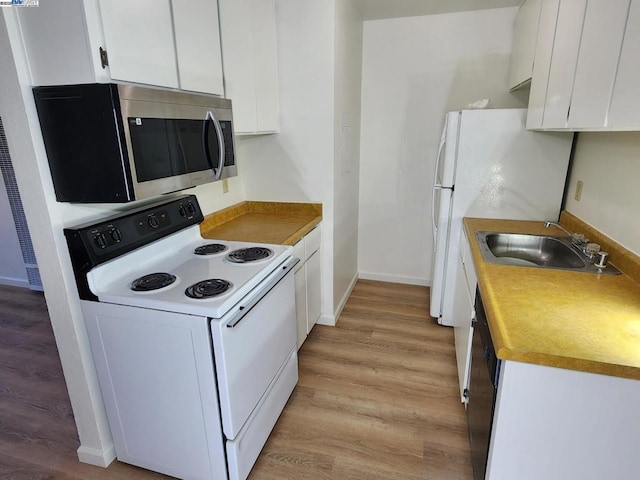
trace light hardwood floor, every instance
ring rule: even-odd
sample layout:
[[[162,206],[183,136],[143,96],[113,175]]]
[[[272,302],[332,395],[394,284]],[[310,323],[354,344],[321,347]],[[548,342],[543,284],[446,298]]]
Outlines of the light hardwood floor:
[[[452,329],[438,326],[428,316],[428,289],[421,287],[359,280],[336,327],[316,326],[299,352],[299,382],[250,476],[251,480],[393,479],[472,480],[464,409],[459,402]],[[159,479],[168,477],[117,462],[105,469],[80,464],[75,453],[79,443],[55,345],[42,295],[13,287],[0,287],[0,479],[23,479]]]

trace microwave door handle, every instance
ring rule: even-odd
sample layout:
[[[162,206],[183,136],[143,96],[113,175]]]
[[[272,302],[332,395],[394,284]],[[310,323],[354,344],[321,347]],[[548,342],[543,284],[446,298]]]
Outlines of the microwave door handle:
[[[205,155],[209,164],[211,165],[214,170],[214,180],[220,180],[225,159],[225,147],[222,129],[219,122],[211,110],[208,110],[205,119],[205,127],[203,131],[203,143]],[[209,122],[213,123],[215,129],[217,134],[219,155],[218,168],[213,167],[207,139],[208,128]]]

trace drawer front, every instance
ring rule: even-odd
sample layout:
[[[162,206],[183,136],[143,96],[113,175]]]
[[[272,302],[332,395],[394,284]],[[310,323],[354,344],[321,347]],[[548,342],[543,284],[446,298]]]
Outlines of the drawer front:
[[[320,248],[321,235],[321,231],[320,226],[318,226],[315,228],[305,236],[306,248],[306,258],[308,258],[315,252]]]
[[[306,254],[305,243],[305,238],[303,238],[293,245],[293,252],[292,256],[295,258],[299,258],[300,262],[295,266],[294,272],[296,272],[302,268],[307,258]]]

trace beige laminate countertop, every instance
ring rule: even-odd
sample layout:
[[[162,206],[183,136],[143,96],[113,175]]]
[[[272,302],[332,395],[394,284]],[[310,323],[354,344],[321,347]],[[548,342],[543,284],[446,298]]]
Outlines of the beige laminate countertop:
[[[479,286],[497,356],[503,359],[635,379],[640,379],[640,286],[630,275],[605,275],[538,268],[499,265],[485,262],[475,236],[476,231],[493,231],[521,233],[563,235],[560,231],[545,229],[542,222],[534,222],[464,218],[464,224],[471,248]],[[623,266],[616,263],[620,270],[625,271]]]
[[[200,227],[201,233],[204,238],[288,245],[294,245],[322,221],[322,205],[317,203],[260,202],[254,201],[245,201],[206,216]]]

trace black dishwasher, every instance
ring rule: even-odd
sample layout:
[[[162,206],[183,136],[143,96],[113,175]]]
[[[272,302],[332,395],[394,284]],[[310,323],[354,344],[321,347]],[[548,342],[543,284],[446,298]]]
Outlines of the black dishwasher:
[[[480,293],[477,290],[475,304],[476,319],[473,324],[472,351],[471,367],[469,387],[469,400],[467,408],[467,419],[474,476],[474,480],[485,480],[485,475],[498,381],[500,361],[496,357]]]

